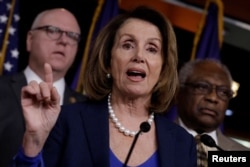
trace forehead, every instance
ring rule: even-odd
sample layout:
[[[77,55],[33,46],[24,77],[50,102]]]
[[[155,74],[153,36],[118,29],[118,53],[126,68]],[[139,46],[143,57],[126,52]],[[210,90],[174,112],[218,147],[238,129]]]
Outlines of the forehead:
[[[76,19],[71,13],[65,10],[61,10],[57,9],[58,10],[52,10],[45,13],[40,16],[37,20],[36,26],[47,25],[51,25],[56,26],[65,30],[77,32],[80,32],[80,28]]]
[[[189,80],[206,80],[214,84],[223,85],[230,85],[230,81],[227,74],[222,67],[218,66],[217,64],[211,63],[199,63],[201,64],[197,64],[194,69],[191,76],[190,75]]]
[[[159,37],[161,37],[158,27],[151,23],[150,22],[135,18],[129,18],[121,25],[118,31],[118,32],[122,34],[123,33],[135,33],[137,34],[142,33],[146,33],[145,36],[148,35],[153,35]]]

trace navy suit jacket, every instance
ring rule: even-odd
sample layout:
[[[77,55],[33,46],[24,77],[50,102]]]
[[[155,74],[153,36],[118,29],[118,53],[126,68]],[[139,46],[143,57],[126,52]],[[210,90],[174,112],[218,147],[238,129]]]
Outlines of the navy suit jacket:
[[[1,76],[0,79],[0,167],[6,167],[12,158],[17,152],[22,142],[23,135],[25,128],[24,119],[22,114],[21,103],[21,88],[27,84],[27,82],[24,73],[20,72],[12,76]],[[67,86],[64,93],[64,104],[67,104],[85,100],[85,96],[72,90]]]
[[[82,103],[76,103],[72,105],[67,105],[63,106],[57,122],[50,135],[43,150],[43,156],[46,167],[98,167],[109,167],[109,153],[110,149],[109,144],[109,116],[108,112],[107,99],[106,99],[97,103],[97,102],[86,101]],[[172,122],[164,116],[156,114],[155,116],[155,120],[157,135],[157,139],[159,155],[159,162],[161,167],[196,167],[196,145],[193,137],[189,133],[178,125]]]

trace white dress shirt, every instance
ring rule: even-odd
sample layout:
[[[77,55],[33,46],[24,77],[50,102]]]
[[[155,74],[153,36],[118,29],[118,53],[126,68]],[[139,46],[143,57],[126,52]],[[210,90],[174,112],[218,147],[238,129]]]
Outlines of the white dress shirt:
[[[192,129],[189,128],[185,126],[185,125],[179,117],[178,120],[179,118],[178,122],[179,120],[179,125],[182,127],[188,132],[195,137],[198,133]],[[209,133],[204,133],[212,137],[217,145],[218,145],[217,134],[216,136],[216,132],[215,130]],[[218,149],[214,147],[209,147],[203,144],[203,145],[205,149],[205,150],[210,151],[214,151]]]

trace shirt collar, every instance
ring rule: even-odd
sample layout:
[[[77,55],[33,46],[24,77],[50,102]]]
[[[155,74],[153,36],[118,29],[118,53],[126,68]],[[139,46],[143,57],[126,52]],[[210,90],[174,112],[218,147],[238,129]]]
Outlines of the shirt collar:
[[[178,120],[179,118],[178,122],[179,120],[179,125],[182,127],[188,132],[195,137],[198,133],[192,129],[188,128],[182,121],[179,117]],[[208,133],[204,133],[210,136],[214,139],[215,143],[218,144],[217,133],[216,135],[216,130],[210,132]]]

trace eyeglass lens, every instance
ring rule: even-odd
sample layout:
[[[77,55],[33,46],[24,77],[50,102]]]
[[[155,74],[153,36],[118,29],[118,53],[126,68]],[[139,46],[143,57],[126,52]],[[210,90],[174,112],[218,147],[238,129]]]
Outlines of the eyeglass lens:
[[[32,29],[35,30],[45,30],[49,38],[54,39],[52,40],[56,40],[60,39],[64,32],[67,37],[68,37],[70,44],[75,44],[79,42],[80,40],[80,34],[73,32],[68,31],[64,31],[57,27],[51,26],[41,26],[43,27],[39,27]]]
[[[217,96],[224,100],[229,100],[232,96],[233,92],[228,88],[224,86],[219,86],[213,85],[207,82],[197,82],[195,83],[188,83],[184,84],[187,86],[191,86],[194,93],[199,94],[207,94],[211,93],[215,88]]]

